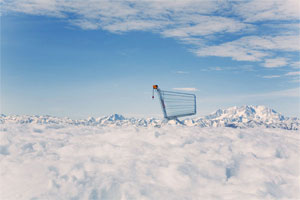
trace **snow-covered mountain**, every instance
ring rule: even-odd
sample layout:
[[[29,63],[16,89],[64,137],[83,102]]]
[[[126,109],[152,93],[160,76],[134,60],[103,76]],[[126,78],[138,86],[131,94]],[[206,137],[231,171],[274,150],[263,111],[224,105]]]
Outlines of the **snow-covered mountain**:
[[[293,130],[297,130],[300,129],[300,119],[286,117],[272,109],[262,106],[243,106],[239,107],[235,106],[225,109],[220,109],[213,113],[204,117],[187,119],[183,120],[186,126],[211,127],[220,127],[243,128],[255,127],[278,128]],[[61,118],[49,116],[36,116],[38,115],[30,116],[8,116],[1,114],[0,117],[0,123],[20,123],[22,124],[26,123],[49,124],[67,124],[80,125],[103,126],[129,126],[129,125],[146,127],[151,126],[160,127],[160,126],[177,124],[174,120],[167,122],[161,119],[149,118],[146,119],[142,118],[127,118],[118,114],[114,114],[114,115],[96,118],[90,117],[86,119],[78,120],[73,120],[69,118]]]
[[[285,117],[279,113],[272,109],[268,108],[264,106],[243,106],[239,107],[235,106],[227,109],[220,109],[213,113],[205,117],[206,119],[223,120],[228,119],[228,120],[241,122],[251,120],[273,121],[281,121],[285,119]]]
[[[220,109],[213,113],[197,120],[196,119],[196,123],[200,124],[204,124],[204,126],[209,126],[218,127],[222,126],[235,128],[238,127],[242,128],[251,127],[257,127],[261,126],[269,128],[281,128],[285,129],[298,130],[300,127],[300,120],[296,118],[290,118],[286,117],[272,109],[268,108],[264,106],[243,106],[239,107],[235,106],[225,109]]]

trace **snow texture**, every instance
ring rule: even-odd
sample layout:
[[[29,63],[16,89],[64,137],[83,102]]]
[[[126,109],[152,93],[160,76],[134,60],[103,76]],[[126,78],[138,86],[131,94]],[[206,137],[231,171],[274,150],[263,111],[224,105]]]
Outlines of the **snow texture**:
[[[21,199],[141,199],[259,199],[300,199],[299,144],[299,132],[292,130],[255,128],[247,129],[187,127],[168,125],[160,128],[150,127],[109,127],[43,124],[2,124],[1,128],[0,159],[1,163],[0,178],[0,199],[10,200]]]
[[[91,200],[102,199],[153,199],[158,200],[172,199],[176,200],[189,199],[290,199],[300,199],[300,134],[298,130],[290,130],[279,128],[266,128],[262,126],[251,128],[210,127],[184,126],[173,124],[162,124],[158,121],[147,121],[147,126],[139,121],[133,122],[121,116],[117,115],[96,119],[78,120],[64,119],[47,116],[2,116],[0,126],[0,199],[8,200],[67,199],[87,199]],[[235,118],[231,115],[241,115],[236,108],[231,111],[225,110],[217,112],[213,119]],[[265,115],[265,121],[271,119],[270,115]],[[276,114],[278,122],[284,119]],[[259,116],[263,118],[263,114],[259,113],[252,116]]]

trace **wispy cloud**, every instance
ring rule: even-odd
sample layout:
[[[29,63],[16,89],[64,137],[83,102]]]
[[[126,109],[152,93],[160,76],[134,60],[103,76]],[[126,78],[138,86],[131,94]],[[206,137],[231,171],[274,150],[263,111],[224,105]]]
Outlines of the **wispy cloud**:
[[[167,37],[188,38],[190,38],[196,36],[204,36],[216,33],[220,33],[220,32],[224,33],[228,32],[231,33],[244,30],[248,28],[252,28],[253,26],[249,24],[244,23],[234,19],[224,17],[216,16],[203,16],[195,14],[196,15],[192,15],[188,17],[190,18],[180,18],[186,22],[190,22],[183,24],[178,24],[178,25],[163,31],[162,34]],[[189,23],[193,23],[192,25],[190,24]]]
[[[291,67],[296,68],[300,68],[300,61],[295,61],[294,63],[293,61],[290,65]],[[298,57],[298,59],[299,59],[299,58]]]
[[[295,83],[299,83],[300,81],[300,71],[291,71],[293,72],[289,72],[284,75],[290,77],[291,81],[290,79],[290,82]]]
[[[189,72],[185,71],[177,71],[174,73],[179,74],[189,74]]]
[[[300,71],[293,71],[291,72],[286,73],[283,75],[281,76],[293,76],[292,77],[296,76],[300,77]],[[268,79],[277,78],[282,77],[280,76],[282,75],[265,75],[267,76],[262,76],[262,78],[264,78]]]
[[[210,67],[203,69],[200,70],[203,71],[237,71],[237,70],[239,71],[244,70],[248,71],[251,70],[250,67],[244,67],[246,66],[240,67],[231,67],[225,66],[227,67],[222,67],[216,66],[218,67]]]
[[[268,1],[254,0],[252,1],[248,1],[244,3],[235,5],[235,9],[234,9],[237,14],[245,19],[245,21],[252,22],[262,21],[269,20],[290,20],[295,19],[299,17],[299,5],[300,5],[299,1],[293,0],[284,0]]]
[[[209,68],[211,71],[220,71],[224,70],[220,67],[213,67]]]
[[[173,90],[184,91],[190,91],[188,92],[194,91],[198,91],[198,89],[196,88],[173,88]]]
[[[263,63],[264,67],[271,68],[282,67],[287,65],[288,63],[286,58],[276,58],[272,59],[266,59],[264,65]]]
[[[299,39],[297,35],[287,36],[264,37],[258,36],[248,36],[240,38],[240,39],[218,45],[214,45],[208,46],[195,50],[195,53],[200,56],[213,56],[226,57],[230,57],[235,60],[240,61],[260,61],[271,56],[272,56],[272,51],[277,51],[296,52],[300,50],[300,47],[298,43]],[[283,58],[280,59],[283,61]]]
[[[6,14],[12,12],[18,12],[35,15],[39,15],[54,16],[66,21],[73,25],[87,30],[94,29],[100,29],[119,34],[131,31],[150,31],[165,37],[173,38],[187,45],[190,50],[199,56],[209,56],[228,57],[238,61],[248,61],[265,63],[264,67],[276,67],[293,64],[293,59],[285,60],[274,60],[277,52],[291,53],[300,51],[299,30],[296,28],[292,29],[282,28],[282,24],[291,23],[295,28],[295,20],[299,20],[299,1],[293,0],[287,0],[265,1],[257,0],[249,1],[189,0],[181,1],[159,0],[125,0],[121,1],[99,0],[88,0],[84,1],[78,0],[10,0],[2,2],[2,14]],[[260,27],[266,28],[268,24],[276,24],[276,26],[270,26],[274,31],[264,32]]]
[[[289,72],[284,75],[288,76],[300,76],[300,71],[296,71],[292,72]]]
[[[300,75],[300,71],[292,71],[294,72],[289,72],[282,75],[283,76],[288,76],[292,77],[292,82],[298,82],[297,80],[299,79]],[[281,77],[281,75],[265,75],[267,76],[262,76],[262,78],[270,79],[277,78]],[[293,78],[296,76],[298,76],[298,78]]]
[[[270,79],[275,78],[279,78],[281,76],[279,75],[268,75],[266,76],[262,76],[262,78]]]

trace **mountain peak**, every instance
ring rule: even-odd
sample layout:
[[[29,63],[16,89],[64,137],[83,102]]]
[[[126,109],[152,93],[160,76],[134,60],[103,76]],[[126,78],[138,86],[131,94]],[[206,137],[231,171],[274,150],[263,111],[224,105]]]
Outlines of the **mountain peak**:
[[[213,113],[205,117],[206,119],[215,120],[221,120],[228,119],[236,121],[253,120],[261,120],[265,121],[280,120],[280,121],[285,119],[285,117],[276,111],[265,106],[259,105],[258,106],[254,105],[245,105],[243,106],[236,106],[225,109],[220,109]]]
[[[276,128],[281,128],[291,130],[298,130],[300,127],[300,120],[297,118],[286,118],[276,111],[265,106],[247,105],[243,106],[236,106],[225,109],[219,109],[215,112],[205,117],[196,119],[186,119],[182,121],[188,126],[207,127],[220,127],[243,128],[257,127]],[[169,123],[161,119],[149,118],[150,119],[138,118],[126,118],[122,115],[118,114],[114,114],[104,117],[95,118],[91,117],[80,120],[75,120],[67,118],[61,118],[49,116],[7,116],[2,114],[0,117],[0,124],[9,123],[27,124],[31,123],[42,124],[62,124],[77,125],[100,126],[130,126],[128,125],[148,127],[149,126],[159,127],[163,125],[175,125],[174,120]]]
[[[122,120],[125,120],[125,117],[123,115],[117,114],[113,114],[109,116],[107,116],[107,120],[111,121],[115,121],[120,120],[118,121]]]

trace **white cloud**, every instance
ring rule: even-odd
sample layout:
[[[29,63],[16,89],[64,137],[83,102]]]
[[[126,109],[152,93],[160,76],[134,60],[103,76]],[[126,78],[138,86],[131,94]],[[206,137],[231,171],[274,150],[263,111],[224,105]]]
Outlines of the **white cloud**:
[[[199,56],[211,56],[226,57],[230,57],[234,60],[241,61],[259,61],[264,57],[265,57],[269,55],[269,53],[262,51],[252,49],[248,47],[244,44],[243,43],[239,43],[239,41],[233,41],[235,42],[230,42],[215,46],[208,46],[194,50],[195,53]]]
[[[252,22],[270,20],[298,20],[299,18],[299,12],[300,2],[297,0],[263,0],[265,1],[259,0],[251,0],[253,1],[248,1],[244,3],[241,3],[234,5],[235,9],[234,9],[237,14],[242,17],[247,21]]]
[[[203,36],[212,34],[216,33],[233,32],[241,31],[252,27],[251,25],[243,23],[239,21],[232,19],[224,17],[214,16],[205,16],[197,15],[195,16],[191,15],[195,18],[193,20],[189,19],[185,19],[181,25],[181,23],[176,26],[169,29],[163,30],[162,34],[167,37],[176,37],[183,38],[195,36]],[[186,23],[189,22],[191,23]]]
[[[224,66],[220,67],[219,66],[215,67],[208,67],[200,70],[203,71],[226,71],[224,70],[228,71],[232,71],[235,72],[243,70],[248,71],[252,71],[252,68],[250,66],[246,66],[232,67]]]
[[[196,88],[173,88],[173,90],[186,91],[190,91],[188,92],[194,91],[198,91],[198,89]]]
[[[242,61],[259,61],[267,57],[271,56],[273,50],[279,51],[283,51],[292,52],[299,51],[300,49],[299,39],[297,35],[289,35],[287,36],[277,36],[273,37],[269,36],[268,37],[250,36],[240,38],[240,39],[218,45],[203,47],[196,50],[195,49],[195,53],[200,56],[211,56],[230,57],[235,60]]]
[[[174,73],[179,74],[189,74],[189,72],[185,71],[177,71]]]
[[[94,30],[99,29],[100,25],[96,23],[92,22],[88,20],[82,19],[76,19],[74,20],[70,20],[70,23],[77,26],[81,27],[82,29],[89,30]]]
[[[10,0],[2,2],[2,13],[19,12],[35,15],[44,15],[57,17],[83,29],[101,29],[116,33],[122,33],[132,31],[150,31],[159,34],[164,37],[168,37],[173,38],[188,45],[192,52],[199,56],[211,56],[228,57],[238,61],[262,61],[266,59],[265,66],[281,66],[284,62],[272,65],[270,59],[274,59],[274,51],[293,52],[298,52],[300,48],[299,31],[296,27],[300,25],[294,22],[299,19],[299,1],[295,0],[285,0],[267,1],[255,0],[251,1],[187,0],[125,0],[121,1],[99,0],[23,0]],[[271,20],[272,30],[280,29],[280,31],[264,32],[260,28],[255,22],[259,22],[266,27]],[[281,20],[285,20],[285,24],[293,24],[294,29],[282,28]]]
[[[286,76],[296,76],[300,77],[300,71],[292,71],[294,72],[289,72],[283,75]],[[262,78],[270,79],[274,78],[278,78],[282,76],[279,75],[265,75],[267,76],[262,76]],[[298,78],[294,80],[300,79]]]
[[[299,76],[300,75],[300,71],[295,71],[293,72],[289,72],[284,75],[288,76]]]
[[[275,78],[279,78],[281,76],[277,75],[266,75],[268,76],[263,76],[263,78],[270,79]]]
[[[222,71],[222,68],[220,67],[212,67],[214,68],[210,68],[210,70],[215,71]]]
[[[286,58],[276,58],[272,59],[266,59],[264,65],[263,63],[264,67],[269,68],[273,68],[286,66],[288,63]]]

